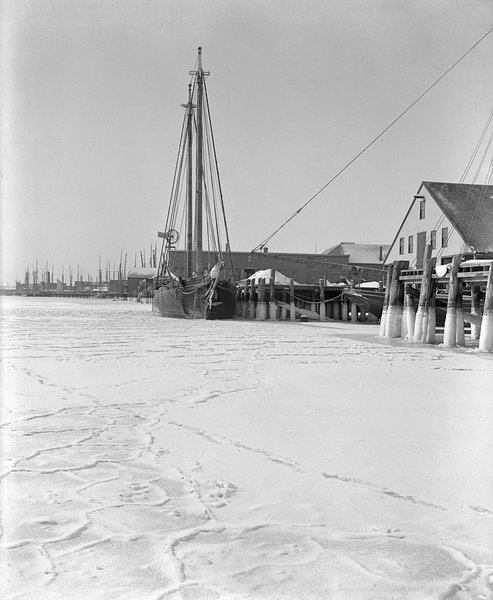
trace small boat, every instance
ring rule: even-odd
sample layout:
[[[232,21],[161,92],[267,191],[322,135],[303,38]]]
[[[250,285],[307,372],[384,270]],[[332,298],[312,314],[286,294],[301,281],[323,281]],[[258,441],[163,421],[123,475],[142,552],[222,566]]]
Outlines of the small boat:
[[[188,87],[188,102],[182,105],[185,110],[178,153],[164,232],[157,233],[163,240],[153,298],[153,312],[162,316],[175,318],[228,319],[234,317],[236,301],[236,286],[232,280],[234,271],[230,251],[230,245],[220,181],[205,78],[209,73],[202,68],[202,51],[199,47],[196,68],[190,72],[192,79]],[[184,250],[184,265],[174,265],[178,249]],[[184,245],[179,246],[181,239]]]

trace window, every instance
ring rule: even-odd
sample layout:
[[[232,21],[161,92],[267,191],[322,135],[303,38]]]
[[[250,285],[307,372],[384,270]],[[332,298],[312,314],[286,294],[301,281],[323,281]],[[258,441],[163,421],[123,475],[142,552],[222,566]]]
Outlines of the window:
[[[419,206],[419,217],[420,219],[424,219],[425,217],[425,200],[423,197],[420,201]]]
[[[399,254],[402,255],[404,254],[404,237],[401,237],[399,240]]]
[[[412,235],[408,237],[408,251],[409,253],[413,253],[414,247],[414,235],[413,237]]]
[[[430,242],[432,249],[435,249],[436,247],[436,230],[432,230],[430,236]]]
[[[443,229],[442,227],[442,244],[441,242],[442,248],[444,248],[448,246],[448,227],[444,227]]]

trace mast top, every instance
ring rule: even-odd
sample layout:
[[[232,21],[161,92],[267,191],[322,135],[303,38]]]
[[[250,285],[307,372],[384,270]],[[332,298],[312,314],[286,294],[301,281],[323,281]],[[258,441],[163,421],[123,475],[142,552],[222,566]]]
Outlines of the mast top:
[[[202,47],[198,47],[197,71],[190,71],[189,74],[192,75],[210,75],[210,71],[205,71],[203,70],[202,61]]]
[[[202,47],[198,47],[198,72],[203,71],[202,64]]]

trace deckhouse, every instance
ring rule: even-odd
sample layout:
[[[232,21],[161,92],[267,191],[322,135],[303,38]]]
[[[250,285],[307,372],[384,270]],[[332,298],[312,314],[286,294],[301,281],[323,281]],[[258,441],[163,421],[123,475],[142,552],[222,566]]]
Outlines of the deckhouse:
[[[432,245],[432,257],[437,257],[437,264],[449,263],[454,255],[461,254],[485,255],[493,253],[493,185],[485,185],[430,182],[424,181],[420,186],[397,232],[384,261],[385,266],[397,260],[408,260],[411,268],[422,269],[426,245]]]

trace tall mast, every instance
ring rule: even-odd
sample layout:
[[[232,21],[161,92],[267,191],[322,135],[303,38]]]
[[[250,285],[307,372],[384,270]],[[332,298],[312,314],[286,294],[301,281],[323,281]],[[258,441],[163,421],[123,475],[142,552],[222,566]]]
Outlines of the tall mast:
[[[196,76],[197,86],[197,125],[196,188],[195,217],[195,270],[197,274],[203,275],[203,260],[202,253],[203,249],[202,240],[202,231],[203,227],[202,223],[203,193],[203,84],[204,76],[210,73],[203,71],[201,54],[203,49],[199,46],[198,51],[198,56],[197,71],[193,72]]]
[[[192,102],[192,94],[191,83],[188,87],[189,93],[188,104],[186,105],[187,111],[187,197],[187,223],[186,268],[186,276],[191,276],[193,269],[192,261],[193,241],[193,175],[192,152],[192,130],[193,110],[194,106]]]

